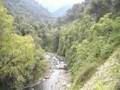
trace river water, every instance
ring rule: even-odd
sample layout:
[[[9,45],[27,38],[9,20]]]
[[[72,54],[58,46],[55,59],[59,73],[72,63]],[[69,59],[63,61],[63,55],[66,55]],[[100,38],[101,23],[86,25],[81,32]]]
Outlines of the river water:
[[[41,83],[37,85],[30,89],[28,90],[67,90],[70,86],[70,75],[68,71],[67,70],[67,66],[64,62],[64,59],[61,57],[55,54],[51,53],[46,53],[45,57],[48,62],[49,62],[51,67],[50,66],[50,70],[49,72],[44,78]]]

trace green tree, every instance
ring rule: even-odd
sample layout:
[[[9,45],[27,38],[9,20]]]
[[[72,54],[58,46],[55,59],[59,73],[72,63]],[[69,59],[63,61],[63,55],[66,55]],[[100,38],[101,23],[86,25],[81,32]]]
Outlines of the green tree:
[[[44,66],[45,67],[47,67],[47,65],[45,61],[42,60],[44,60],[43,53],[44,53],[43,50],[36,46],[33,39],[30,35],[24,36],[20,36],[16,34],[13,30],[14,30],[13,23],[13,18],[9,15],[8,15],[6,10],[1,4],[0,6],[0,17],[3,17],[1,18],[0,19],[0,88],[2,88],[4,90],[21,90],[27,82],[28,82],[34,78],[36,78],[35,74],[41,76],[45,70]],[[32,72],[36,70],[37,72],[39,69],[39,72],[34,73]],[[39,50],[41,51],[36,51]],[[38,57],[39,54],[39,59]],[[41,73],[40,71],[41,69]],[[37,78],[39,78],[38,76]],[[42,74],[39,74],[40,73]]]

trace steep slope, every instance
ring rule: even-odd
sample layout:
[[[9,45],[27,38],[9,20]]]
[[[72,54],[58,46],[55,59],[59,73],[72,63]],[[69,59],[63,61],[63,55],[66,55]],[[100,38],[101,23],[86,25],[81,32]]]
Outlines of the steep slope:
[[[118,50],[114,53],[113,54],[103,65],[98,68],[97,67],[97,71],[83,87],[83,88],[79,90],[120,90],[120,80],[119,82],[120,78],[120,68],[119,70],[120,66],[120,49]]]
[[[52,16],[50,12],[41,5],[39,4],[34,0],[4,0],[4,3],[5,5],[12,15],[17,16],[23,17],[27,19],[31,19],[30,18],[33,20],[46,20],[44,21],[48,20],[48,21],[52,19]]]
[[[98,88],[96,89],[93,88],[95,87],[96,87],[97,82],[95,82],[92,77],[95,76],[99,76],[96,78],[94,80],[99,80],[99,78],[105,80],[107,79],[109,83],[109,79],[110,77],[109,74],[106,72],[110,69],[111,71],[111,64],[117,67],[116,63],[118,62],[118,66],[119,64],[118,60],[120,59],[118,54],[116,57],[117,58],[117,62],[115,58],[112,58],[116,61],[114,63],[111,59],[109,60],[109,59],[113,54],[117,48],[120,48],[119,46],[120,44],[120,17],[116,17],[115,19],[112,19],[108,16],[110,15],[105,15],[105,16],[101,18],[99,22],[95,23],[92,21],[90,17],[86,17],[70,24],[71,25],[64,26],[60,34],[59,46],[58,50],[58,54],[65,56],[66,60],[68,63],[69,68],[71,72],[72,80],[72,86],[70,90],[80,90],[82,87],[83,89],[81,90],[108,90],[110,89],[97,89],[99,88],[101,88],[101,85],[98,84]],[[101,70],[96,69],[100,66],[101,66],[102,64],[105,68],[99,69]],[[115,69],[118,75],[120,73],[119,70]],[[113,75],[112,79],[113,78],[113,81],[117,82],[116,81],[113,77],[116,76],[117,75]],[[94,83],[92,84],[88,84],[85,82],[88,82],[89,83],[93,81]],[[105,67],[106,65],[107,64],[104,65],[105,61],[108,65],[109,63],[108,67]],[[97,71],[98,73],[99,72],[101,76],[96,75]],[[115,83],[111,81],[110,85]],[[104,84],[103,80],[102,82],[98,82]],[[110,88],[107,84],[105,87],[107,86]],[[119,53],[120,51],[116,51]],[[115,90],[117,89],[113,89],[111,90]],[[107,62],[108,59],[109,61]],[[102,75],[103,72],[103,77]],[[92,81],[87,81],[90,80]]]

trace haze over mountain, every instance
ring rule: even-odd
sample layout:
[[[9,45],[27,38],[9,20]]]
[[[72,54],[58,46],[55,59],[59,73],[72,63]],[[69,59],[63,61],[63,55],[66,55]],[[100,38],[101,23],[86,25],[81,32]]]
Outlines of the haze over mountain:
[[[36,0],[37,2],[41,4],[51,12],[52,12],[52,13],[61,8],[67,6],[71,6],[77,3],[80,3],[84,1],[85,0]]]
[[[68,5],[63,7],[62,7],[57,10],[54,12],[53,13],[54,16],[56,17],[60,17],[66,14],[67,10],[71,8],[73,6]]]

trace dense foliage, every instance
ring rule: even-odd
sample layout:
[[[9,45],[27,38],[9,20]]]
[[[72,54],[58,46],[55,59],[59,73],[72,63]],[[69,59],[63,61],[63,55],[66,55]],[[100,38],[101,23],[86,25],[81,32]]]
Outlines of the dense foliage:
[[[68,10],[68,11],[65,17],[60,18],[62,21],[59,23],[67,23],[66,25],[61,28],[60,35],[58,50],[57,51],[59,55],[65,56],[67,62],[71,73],[72,79],[72,85],[70,89],[71,90],[89,90],[87,89],[94,90],[119,90],[120,86],[119,85],[120,78],[116,75],[120,75],[120,69],[115,72],[114,71],[114,76],[110,76],[110,74],[106,72],[112,71],[112,67],[113,67],[119,68],[119,60],[120,36],[120,16],[119,18],[120,10],[119,12],[120,1],[118,0],[84,0],[86,1],[81,4],[77,4],[72,7],[72,9]],[[118,65],[114,64],[111,66],[110,62],[112,63],[116,62]],[[98,75],[98,73],[103,75],[103,77]],[[111,83],[107,83],[106,81],[111,82]],[[103,67],[103,70],[99,69]],[[112,83],[110,79],[113,79]],[[103,81],[103,78],[107,78],[105,79]],[[116,53],[117,57],[114,53]],[[108,65],[110,66],[105,66]]]
[[[119,47],[120,43],[120,17],[116,17],[115,19],[110,19],[109,17],[110,15],[108,14],[101,18],[99,22],[97,23],[93,23],[95,22],[91,20],[93,19],[87,18],[83,18],[83,20],[78,21],[74,22],[68,26],[64,27],[62,31],[61,30],[60,39],[58,53],[61,55],[65,56],[67,61],[72,75],[73,82],[72,89],[70,90],[77,90],[81,87],[82,87],[85,82],[95,73],[97,67],[99,66],[106,61],[115,50]]]
[[[1,5],[0,6],[0,17],[3,17],[1,18],[0,19],[0,84],[0,89],[3,90],[11,90],[15,89],[20,90],[24,87],[25,83],[26,83],[34,79],[35,80],[34,78],[38,79],[38,78],[44,74],[41,74],[45,71],[45,67],[47,67],[47,65],[45,61],[44,60],[43,54],[44,52],[40,47],[36,46],[32,37],[28,35],[26,36],[20,36],[16,34],[15,35],[13,24],[13,20],[12,16],[11,16],[7,14],[7,10]]]
[[[22,36],[29,35],[31,35],[33,38],[36,44],[41,46],[41,47],[47,51],[57,51],[59,37],[59,33],[57,28],[53,28],[53,26],[51,24],[39,22],[27,22],[26,19],[21,19],[20,17],[16,17],[15,20],[15,24],[14,22],[15,28],[16,33]]]

